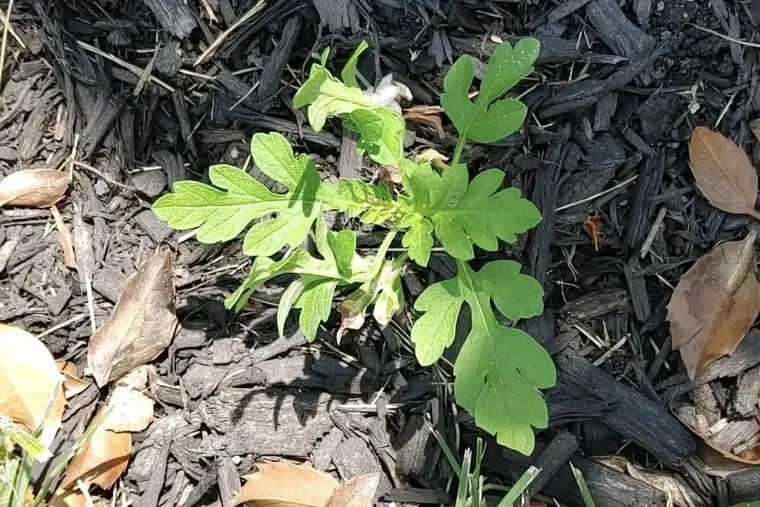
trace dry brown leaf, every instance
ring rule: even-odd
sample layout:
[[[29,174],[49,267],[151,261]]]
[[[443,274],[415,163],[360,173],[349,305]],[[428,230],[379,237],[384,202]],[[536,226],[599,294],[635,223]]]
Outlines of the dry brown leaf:
[[[644,468],[634,464],[624,457],[612,455],[614,456],[602,456],[595,458],[606,465],[622,473],[626,473],[632,477],[665,493],[674,507],[700,507],[704,504],[699,496],[682,478],[677,475],[661,471],[662,470]]]
[[[294,464],[286,462],[274,462],[257,464],[259,471],[244,477],[246,482],[234,501],[234,505],[246,504],[250,507],[266,507],[305,506],[324,507],[338,488],[339,484],[332,476],[308,466]]]
[[[132,432],[142,431],[148,427],[153,420],[154,414],[154,401],[140,391],[147,389],[150,366],[143,366],[129,373],[118,382],[108,402],[108,406],[111,410],[103,425],[105,429],[117,432],[127,431]]]
[[[89,382],[82,380],[79,376],[76,365],[70,361],[62,360],[56,360],[56,364],[63,377],[63,386],[66,399],[70,399],[85,390],[90,384]]]
[[[66,172],[50,169],[29,169],[13,172],[0,182],[0,206],[17,206],[48,207],[59,201],[64,195],[69,185],[69,177]]]
[[[375,497],[381,476],[379,472],[355,477],[342,484],[332,495],[326,505],[326,507],[372,507],[375,503]]]
[[[701,368],[718,358],[732,353],[745,336],[760,311],[760,283],[757,278],[754,245],[756,234],[753,230],[744,240],[724,243],[698,259],[677,284],[668,306],[668,312],[673,348],[679,350],[689,376],[693,380]]]
[[[172,339],[177,322],[175,311],[175,295],[171,254],[167,249],[150,257],[125,283],[123,292],[110,318],[91,338],[88,345],[88,366],[97,383],[101,387],[112,380],[120,378],[130,371],[151,361],[167,348]]]
[[[44,428],[40,439],[44,445],[50,446],[60,426],[65,406],[65,400],[61,375],[53,357],[43,343],[26,331],[9,325],[0,324],[0,389],[0,412],[30,432],[34,432],[45,422]],[[50,402],[54,402],[47,420],[43,421]]]
[[[439,106],[414,106],[404,110],[403,117],[409,121],[431,127],[437,131],[439,138],[443,138],[444,134],[440,113],[444,110]]]
[[[752,120],[749,125],[751,131],[758,141],[760,141],[760,118],[755,118],[757,119]]]
[[[73,244],[71,234],[55,204],[51,208],[51,212],[54,218],[59,235],[59,242],[61,245],[64,255],[64,262],[67,267],[73,269],[77,269],[76,257],[73,248]]]
[[[61,505],[61,502],[70,503],[64,498],[72,495],[76,497],[77,482],[81,481],[86,485],[94,484],[106,490],[111,488],[127,468],[132,446],[132,440],[130,432],[115,432],[105,429],[105,424],[110,415],[106,413],[107,407],[103,406],[90,424],[98,424],[90,439],[69,462],[55,498],[51,501],[51,505]]]
[[[712,205],[728,213],[747,214],[760,219],[760,214],[755,210],[758,188],[758,179],[756,171],[745,151],[726,137],[705,127],[696,127],[692,133],[689,145],[690,165],[696,181],[696,186]]]

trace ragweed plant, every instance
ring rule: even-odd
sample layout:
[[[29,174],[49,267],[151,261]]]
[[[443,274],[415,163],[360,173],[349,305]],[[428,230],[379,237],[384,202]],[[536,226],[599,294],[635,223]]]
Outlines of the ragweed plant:
[[[336,185],[321,180],[315,163],[305,154],[295,154],[286,138],[278,133],[256,133],[251,142],[251,156],[258,169],[277,184],[273,191],[242,170],[225,164],[209,168],[210,184],[191,181],[176,182],[172,192],[159,198],[153,206],[156,215],[177,230],[197,229],[196,238],[203,243],[227,242],[244,232],[242,252],[254,258],[248,277],[226,301],[226,307],[239,310],[262,284],[283,274],[293,275],[278,304],[277,325],[282,334],[288,313],[297,308],[300,326],[307,339],[315,339],[319,325],[330,317],[335,290],[344,285],[355,289],[338,305],[343,324],[340,331],[360,328],[369,309],[377,322],[384,327],[405,302],[400,272],[407,261],[425,267],[436,244],[457,261],[457,276],[428,286],[413,304],[419,315],[410,333],[420,365],[432,365],[454,341],[457,321],[464,304],[470,308],[471,326],[454,365],[456,402],[472,414],[478,427],[496,436],[499,443],[527,454],[534,448],[534,428],[546,428],[549,418],[540,390],[555,385],[555,368],[549,355],[530,335],[504,323],[535,316],[543,312],[543,288],[513,260],[495,260],[477,268],[472,266],[476,247],[492,253],[499,249],[499,241],[510,243],[541,221],[540,211],[515,188],[503,188],[504,171],[494,168],[476,172],[476,176],[460,159],[466,142],[493,143],[519,130],[528,111],[520,100],[502,96],[532,72],[539,50],[539,42],[529,38],[499,45],[488,62],[475,101],[469,97],[474,78],[473,61],[468,55],[458,58],[445,77],[441,104],[459,134],[451,165],[434,164],[423,158],[405,157],[403,141],[406,125],[397,105],[357,86],[356,63],[366,44],[358,47],[337,79],[327,68],[327,52],[311,67],[309,76],[292,99],[295,108],[306,108],[309,124],[319,132],[330,118],[340,119],[345,127],[358,134],[357,147],[375,163],[396,168],[401,174],[400,189],[354,179],[341,179]],[[387,232],[384,241],[373,255],[359,255],[355,233],[350,230],[328,230],[323,214],[337,211]],[[389,248],[399,237],[403,252],[391,258]],[[309,234],[313,234],[316,255],[302,245]]]

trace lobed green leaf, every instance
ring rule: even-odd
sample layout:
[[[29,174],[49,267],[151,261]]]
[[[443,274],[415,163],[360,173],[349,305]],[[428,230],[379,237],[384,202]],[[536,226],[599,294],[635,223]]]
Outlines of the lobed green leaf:
[[[318,132],[323,128],[328,118],[335,117],[343,118],[347,127],[358,132],[360,136],[357,146],[379,164],[392,165],[398,164],[403,156],[403,140],[405,129],[404,119],[399,113],[376,103],[367,98],[355,82],[355,61],[349,60],[343,73],[344,77],[350,76],[347,83],[342,82],[334,77],[323,65],[313,64],[310,71],[310,76],[293,97],[293,105],[297,108],[308,107],[307,116],[313,129]]]
[[[426,164],[409,164],[405,166],[403,183],[410,197],[410,207],[419,218],[406,218],[401,225],[417,229],[406,232],[410,236],[404,245],[411,248],[414,242],[427,235],[427,227],[422,227],[422,216],[434,225],[435,234],[446,251],[456,259],[467,260],[474,258],[474,245],[488,251],[497,251],[499,239],[508,242],[516,242],[516,235],[525,232],[539,223],[541,219],[540,211],[529,201],[521,197],[520,191],[514,187],[499,191],[504,175],[499,169],[491,169],[481,172],[468,184],[467,168],[461,164],[449,167],[439,174]],[[409,257],[417,262],[417,258],[425,259],[424,255],[414,255]]]
[[[455,392],[457,403],[474,415],[477,426],[496,436],[499,443],[529,455],[534,447],[533,428],[545,428],[548,422],[547,409],[539,390],[551,387],[556,383],[556,372],[550,356],[536,341],[524,332],[498,324],[493,308],[493,304],[506,316],[513,319],[532,317],[541,313],[543,292],[537,281],[519,272],[519,264],[512,261],[496,261],[487,264],[478,272],[473,272],[464,262],[458,262],[459,272],[455,278],[431,285],[416,299],[415,309],[423,313],[412,328],[412,339],[418,361],[424,366],[434,363],[454,341],[457,321],[462,305],[466,303],[470,308],[471,328],[455,362]]]
[[[533,72],[533,65],[539,53],[540,45],[536,39],[527,38],[521,40],[513,47],[507,42],[499,44],[488,61],[477,100],[473,103],[469,96],[474,76],[472,59],[467,55],[460,56],[452,66],[444,79],[444,90],[441,96],[441,104],[462,138],[481,143],[490,143],[495,142],[517,131],[523,123],[527,114],[527,107],[517,99],[495,100],[502,94],[511,89],[521,80]]]

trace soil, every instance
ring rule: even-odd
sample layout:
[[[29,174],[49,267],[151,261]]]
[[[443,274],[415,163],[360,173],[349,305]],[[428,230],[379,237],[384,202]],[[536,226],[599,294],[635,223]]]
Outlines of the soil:
[[[675,284],[696,259],[719,242],[740,239],[760,226],[748,216],[724,214],[696,192],[688,164],[688,140],[694,126],[709,126],[743,146],[760,167],[760,146],[748,126],[760,110],[758,0],[569,0],[565,1],[325,0],[232,0],[16,1],[12,6],[1,89],[0,176],[28,168],[65,168],[73,172],[73,185],[58,208],[75,240],[79,269],[68,268],[50,210],[6,207],[0,210],[0,320],[39,335],[56,358],[71,360],[84,371],[88,338],[110,315],[128,276],[160,246],[174,252],[179,327],[170,349],[153,361],[160,380],[150,393],[157,401],[156,421],[135,436],[130,465],[113,492],[93,491],[104,499],[117,494],[139,505],[228,505],[243,476],[265,459],[305,461],[344,480],[373,471],[382,472],[378,504],[453,504],[457,488],[452,471],[430,430],[435,428],[459,457],[481,437],[488,444],[482,471],[489,482],[510,484],[534,463],[543,470],[528,492],[551,505],[584,505],[568,465],[581,469],[598,506],[691,505],[731,505],[760,498],[760,471],[751,464],[710,460],[701,440],[679,417],[678,403],[716,407],[749,425],[745,445],[757,444],[760,332],[752,331],[735,354],[692,382],[671,344],[665,309]],[[205,246],[155,218],[150,205],[180,180],[207,180],[209,164],[226,163],[251,169],[248,141],[256,131],[285,133],[297,151],[313,154],[324,176],[373,177],[375,168],[340,149],[351,140],[336,122],[316,134],[290,102],[315,56],[330,46],[330,66],[339,67],[362,38],[371,44],[358,69],[371,85],[390,72],[412,90],[415,105],[438,105],[444,73],[461,53],[484,62],[499,40],[513,41],[525,36],[537,37],[543,45],[536,72],[515,90],[530,108],[523,130],[494,145],[468,145],[463,155],[471,170],[496,166],[543,211],[541,225],[495,255],[479,252],[479,259],[517,258],[544,286],[546,310],[542,316],[521,324],[553,354],[559,368],[558,386],[545,392],[550,412],[549,428],[537,434],[537,451],[528,458],[500,447],[454,404],[450,366],[418,367],[408,335],[414,314],[409,307],[384,330],[371,321],[336,343],[337,311],[315,343],[307,343],[292,321],[286,339],[277,339],[274,309],[282,288],[271,283],[238,315],[225,309],[222,301],[241,283],[250,261],[240,251],[241,241]],[[80,435],[105,393],[92,386],[70,401],[56,446],[62,450]],[[456,134],[446,119],[442,138],[432,128],[409,122],[408,148],[452,153]],[[428,270],[410,268],[404,279],[408,302],[431,280],[451,276],[451,259],[436,253]],[[738,388],[755,396],[741,416],[732,411]],[[359,243],[367,249],[377,245],[377,236],[364,232]]]

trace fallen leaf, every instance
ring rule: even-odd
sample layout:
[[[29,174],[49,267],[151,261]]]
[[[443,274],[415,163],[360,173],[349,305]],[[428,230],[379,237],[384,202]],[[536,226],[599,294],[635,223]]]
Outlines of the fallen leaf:
[[[439,138],[443,138],[444,134],[440,113],[444,110],[439,106],[414,106],[404,110],[403,117],[409,121],[431,127],[437,131]]]
[[[760,118],[755,118],[757,119],[752,120],[749,125],[751,131],[758,141],[760,141]]]
[[[0,205],[42,207],[48,207],[59,201],[64,195],[69,185],[69,177],[66,172],[50,169],[29,169],[13,172],[0,182]]]
[[[73,269],[77,269],[76,257],[74,252],[72,238],[68,228],[65,223],[60,213],[54,204],[51,208],[51,212],[54,218],[59,235],[59,242],[61,245],[64,255],[64,262],[67,267]]]
[[[695,178],[697,187],[712,205],[728,213],[747,214],[760,219],[760,214],[755,209],[758,181],[757,173],[745,151],[726,137],[705,127],[696,127],[692,133],[689,145],[690,166]]]
[[[342,484],[332,495],[326,505],[326,507],[372,507],[375,503],[375,497],[381,476],[379,472],[355,477]]]
[[[689,376],[693,380],[701,368],[720,357],[731,354],[746,335],[760,310],[760,285],[756,272],[754,242],[757,234],[753,231],[744,240],[724,243],[698,259],[677,284],[668,306],[668,312],[673,348],[679,350]]]
[[[39,439],[46,447],[50,445],[60,427],[65,405],[65,399],[62,383],[63,379],[52,356],[44,344],[28,332],[12,326],[0,324],[0,389],[0,414],[4,415],[31,433],[36,431],[44,422],[44,428]],[[47,422],[44,416],[52,402],[52,406]]]
[[[704,504],[698,494],[679,476],[669,473],[654,469],[648,469],[640,467],[632,463],[626,458],[622,456],[613,455],[611,456],[600,456],[596,458],[605,465],[622,473],[626,473],[632,477],[666,494],[667,498],[671,500],[670,504],[679,507],[699,507]]]
[[[143,366],[129,373],[119,381],[109,399],[108,404],[111,410],[104,424],[104,428],[112,431],[119,432],[127,431],[132,432],[140,432],[147,428],[153,420],[154,414],[154,401],[140,391],[147,389],[149,367]]]
[[[177,322],[175,311],[175,294],[171,254],[167,249],[150,257],[125,283],[123,292],[110,318],[91,338],[88,345],[88,366],[97,383],[101,387],[112,380],[120,378],[130,371],[151,361],[164,351],[171,341]]]
[[[90,384],[80,378],[75,364],[69,361],[63,360],[56,360],[56,364],[63,377],[63,386],[66,399],[70,399],[85,390]]]
[[[258,463],[258,472],[245,476],[246,482],[234,500],[233,505],[246,504],[250,507],[287,507],[305,506],[324,507],[338,488],[339,484],[332,476],[308,466],[294,464],[286,462]]]
[[[132,438],[130,432],[114,432],[104,428],[112,414],[107,413],[108,407],[104,405],[90,424],[97,424],[90,438],[74,456],[68,464],[59,488],[55,496],[51,501],[51,505],[62,505],[71,504],[71,499],[65,501],[65,497],[76,496],[77,482],[81,481],[88,486],[94,484],[105,490],[110,489],[124,472],[127,468],[132,446]]]

